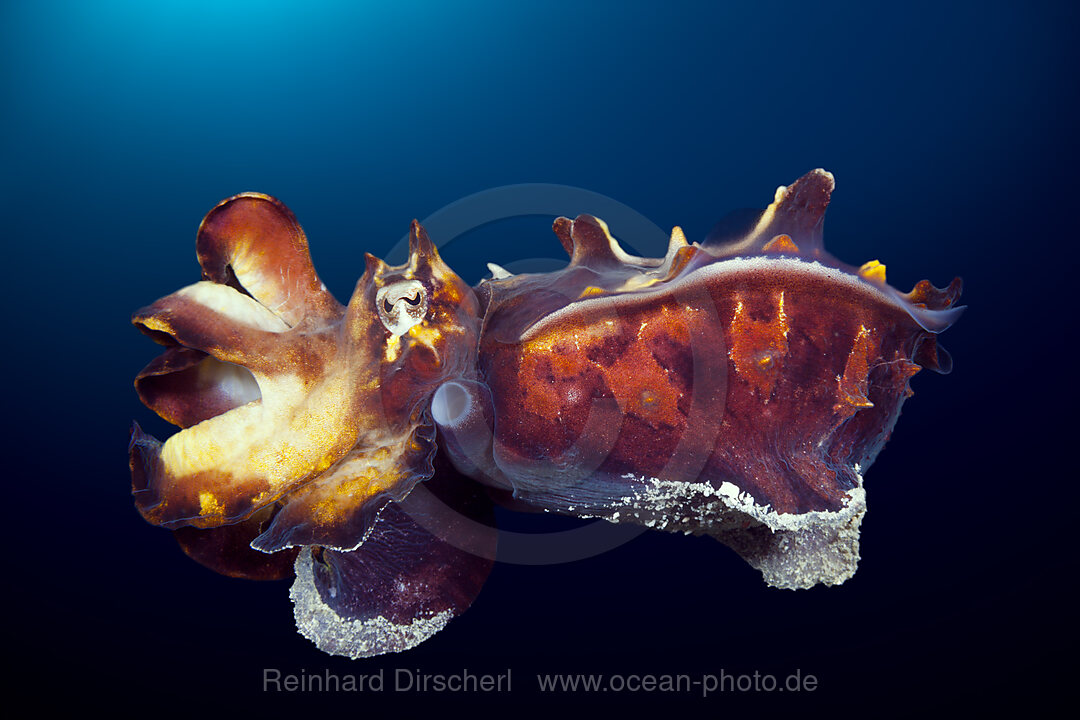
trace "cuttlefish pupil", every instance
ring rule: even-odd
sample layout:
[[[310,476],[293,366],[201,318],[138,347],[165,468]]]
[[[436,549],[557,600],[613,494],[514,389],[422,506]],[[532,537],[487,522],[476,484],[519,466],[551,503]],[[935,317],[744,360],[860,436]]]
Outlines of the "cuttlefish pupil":
[[[424,320],[427,309],[427,293],[423,285],[418,280],[404,280],[387,286],[379,290],[376,300],[380,318],[386,328],[399,337]]]
[[[415,295],[399,298],[412,306],[419,306],[421,302],[421,296],[418,291]],[[394,304],[388,298],[384,298],[383,303],[384,312],[389,313],[393,312]]]

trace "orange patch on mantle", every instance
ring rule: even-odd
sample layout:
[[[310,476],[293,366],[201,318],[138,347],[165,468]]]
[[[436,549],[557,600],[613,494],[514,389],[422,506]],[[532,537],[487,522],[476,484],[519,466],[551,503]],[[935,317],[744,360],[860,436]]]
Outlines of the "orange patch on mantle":
[[[736,373],[757,390],[763,402],[767,402],[774,390],[779,376],[779,368],[788,351],[787,335],[789,330],[784,305],[784,291],[779,291],[776,300],[776,313],[770,320],[756,320],[751,318],[742,299],[738,300],[730,326],[731,344],[729,355],[735,366]]]

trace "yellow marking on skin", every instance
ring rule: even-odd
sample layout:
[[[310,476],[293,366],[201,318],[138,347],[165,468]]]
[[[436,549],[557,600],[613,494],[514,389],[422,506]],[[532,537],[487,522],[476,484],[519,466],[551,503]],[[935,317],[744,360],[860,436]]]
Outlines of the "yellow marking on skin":
[[[763,232],[772,222],[775,215],[776,210],[782,202],[786,194],[787,186],[779,186],[774,195],[774,201],[768,206],[759,219],[758,223],[750,234],[751,237]]]
[[[331,376],[309,391],[298,377],[288,374],[261,377],[257,378],[264,389],[264,398],[211,418],[171,436],[161,449],[162,472],[175,483],[174,496],[182,502],[196,503],[219,520],[224,519],[225,506],[242,511],[243,507],[254,508],[280,496],[291,485],[327,468],[357,442],[358,429],[368,422],[350,400],[356,384],[344,374]]]
[[[669,249],[673,244],[677,249],[688,245],[685,235],[681,227],[675,225],[672,230],[669,242]]]
[[[559,356],[563,354],[559,348],[565,348],[572,344],[577,348],[598,344],[613,334],[614,321],[607,320],[589,324],[583,327],[576,327],[564,330],[556,328],[552,329],[524,342],[522,346],[523,354],[528,354],[532,353],[542,355]]]
[[[348,506],[342,506],[339,497],[346,497],[358,505],[374,495],[373,488],[375,476],[375,467],[369,466],[351,477],[339,481],[334,493],[325,497],[311,506],[311,519],[319,525],[326,526],[335,525],[347,516]]]
[[[392,334],[387,340],[384,355],[384,361],[387,363],[393,363],[397,358],[400,352],[401,345],[399,336]]]
[[[604,294],[605,291],[601,288],[593,286],[588,286],[580,294],[579,298],[583,298],[601,295]]]
[[[315,468],[315,472],[321,473],[331,466],[336,460],[333,455],[326,455],[316,464]]]
[[[335,469],[299,493],[300,501],[309,505],[312,521],[323,527],[331,527],[347,521],[367,502],[381,492],[388,490],[403,479],[411,470],[409,452],[415,452],[423,448],[408,435],[404,440],[363,452],[355,451],[344,459]]]
[[[790,236],[780,233],[764,244],[762,251],[766,253],[781,253],[796,254],[800,251],[797,245]]]
[[[221,505],[213,494],[209,492],[199,492],[200,515],[205,516],[219,516],[223,513],[223,509]]]
[[[265,491],[260,493],[252,498],[250,503],[252,507],[260,507],[269,501],[270,495],[269,491]]]
[[[407,334],[412,344],[422,344],[428,347],[434,352],[437,359],[441,362],[442,358],[439,347],[444,339],[444,332],[438,327],[426,320],[421,323],[411,328]]]
[[[620,286],[614,290],[618,293],[630,292],[643,289],[654,285],[662,281],[660,278],[652,277],[645,275],[632,275]]]
[[[171,336],[176,334],[171,325],[165,318],[158,315],[151,315],[151,316],[139,318],[139,323],[146,327],[147,329],[167,334]]]
[[[456,282],[449,282],[450,274],[440,270],[433,275],[443,280],[443,284],[434,295],[433,300],[438,300],[447,304],[455,306],[461,302],[464,297]]]
[[[864,263],[858,270],[859,276],[867,280],[883,285],[886,283],[886,266],[875,259]]]

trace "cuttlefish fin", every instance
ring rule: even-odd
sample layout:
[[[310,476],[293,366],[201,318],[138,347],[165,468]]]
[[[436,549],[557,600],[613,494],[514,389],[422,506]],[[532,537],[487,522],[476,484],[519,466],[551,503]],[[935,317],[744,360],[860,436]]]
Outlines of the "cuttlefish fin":
[[[417,486],[404,502],[385,504],[360,547],[351,553],[304,547],[296,561],[296,578],[291,593],[298,630],[325,652],[355,658],[408,650],[444,628],[449,620],[465,611],[476,598],[494,562],[496,542],[492,504],[477,486],[461,476],[452,476],[441,487],[437,479]]]

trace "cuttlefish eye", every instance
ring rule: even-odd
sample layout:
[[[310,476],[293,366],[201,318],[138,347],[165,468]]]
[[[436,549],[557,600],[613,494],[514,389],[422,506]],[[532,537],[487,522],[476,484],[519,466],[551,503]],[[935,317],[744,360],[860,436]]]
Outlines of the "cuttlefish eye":
[[[378,290],[376,297],[376,305],[379,316],[385,327],[395,335],[400,336],[423,321],[428,308],[428,292],[419,280],[403,280],[386,286]]]

